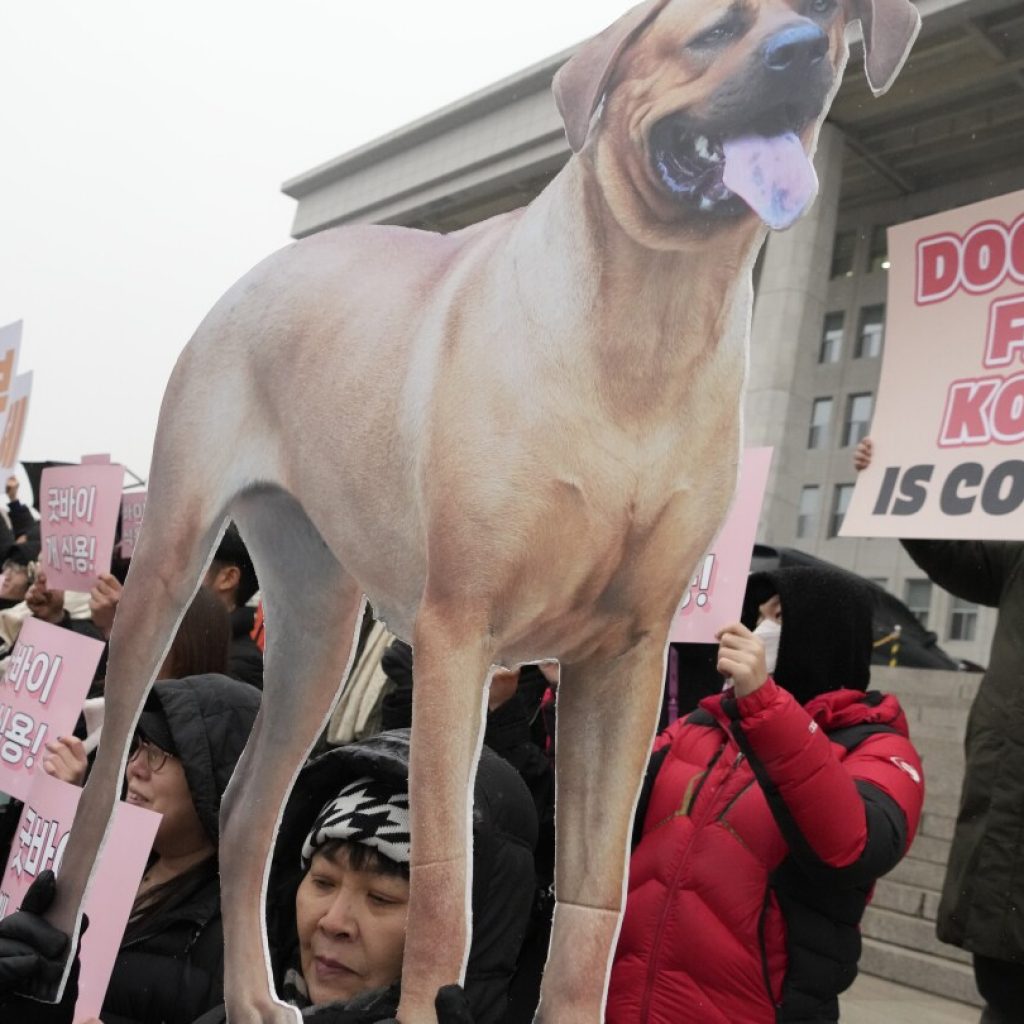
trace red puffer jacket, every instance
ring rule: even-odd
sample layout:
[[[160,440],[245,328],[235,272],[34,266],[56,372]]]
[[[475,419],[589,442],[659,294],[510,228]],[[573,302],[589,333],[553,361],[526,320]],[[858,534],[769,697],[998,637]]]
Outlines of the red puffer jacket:
[[[875,880],[899,862],[916,830],[923,800],[922,770],[897,699],[877,693],[838,689],[815,698],[802,706],[772,680],[738,702],[727,693],[703,700],[700,709],[665,732],[657,742],[641,809],[642,835],[631,859],[627,908],[611,976],[607,1024],[773,1024],[777,1021],[825,1022],[838,1020],[838,994],[853,981],[860,952],[859,921]]]

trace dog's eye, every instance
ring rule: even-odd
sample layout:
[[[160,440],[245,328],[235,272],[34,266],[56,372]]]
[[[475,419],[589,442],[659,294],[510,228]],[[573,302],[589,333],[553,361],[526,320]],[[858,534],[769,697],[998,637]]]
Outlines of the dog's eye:
[[[728,42],[737,35],[737,25],[731,21],[723,21],[713,26],[690,41],[689,47],[698,49],[716,46]],[[822,2],[822,0],[815,0],[815,2]]]
[[[820,15],[832,13],[838,5],[836,0],[812,0],[809,4],[809,9],[812,13]]]

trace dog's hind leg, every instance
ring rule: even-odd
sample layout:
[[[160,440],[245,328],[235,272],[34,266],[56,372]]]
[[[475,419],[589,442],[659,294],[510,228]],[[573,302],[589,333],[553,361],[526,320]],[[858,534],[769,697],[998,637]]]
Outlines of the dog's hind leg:
[[[558,691],[556,789],[556,903],[550,947],[536,1020],[548,1024],[601,1024],[610,959],[618,933],[622,906],[631,822],[659,713],[665,645],[647,639],[614,660],[562,666]]]
[[[345,674],[363,604],[362,588],[345,572],[299,504],[285,492],[267,487],[243,496],[230,510],[253,558],[264,602],[267,637],[262,705],[251,736],[222,803],[220,849],[222,904],[226,951],[225,990],[229,1024],[283,1024],[298,1021],[297,1012],[275,1001],[270,985],[263,906],[267,862],[285,800],[298,769],[324,725]]]
[[[482,733],[485,684],[493,653],[484,609],[452,609],[430,601],[430,586],[416,620],[413,650],[412,750],[409,771],[409,804],[412,841],[409,918],[402,969],[402,997],[397,1016],[403,1024],[435,1024],[434,1000],[440,987],[461,980],[469,941],[469,897],[471,876],[469,827],[473,786]]]

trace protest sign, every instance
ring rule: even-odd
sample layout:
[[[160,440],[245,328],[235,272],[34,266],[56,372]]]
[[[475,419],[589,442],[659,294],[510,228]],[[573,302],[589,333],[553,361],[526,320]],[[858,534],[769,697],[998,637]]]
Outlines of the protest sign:
[[[122,491],[124,471],[120,464],[91,463],[83,465],[50,467],[43,471],[41,481],[41,560],[50,589],[89,591],[95,584],[100,574],[109,572]]]
[[[147,495],[147,491],[132,491],[123,493],[121,511],[121,532],[120,553],[122,558],[129,559],[133,556],[134,551],[142,525]]]
[[[0,473],[6,477],[12,473],[17,465],[28,414],[30,396],[32,388],[33,374],[30,372],[16,377],[4,401],[5,407],[2,430],[0,430]]]
[[[0,414],[6,414],[8,407],[10,393],[16,379],[22,331],[22,325],[21,320],[13,323],[0,327]]]
[[[22,325],[20,321],[0,327],[0,473],[6,476],[12,473],[16,465],[27,416],[29,396],[32,384],[32,373],[17,375],[22,329]]]
[[[840,532],[843,536],[882,536],[1024,540],[1024,463],[1019,446],[1024,439],[1024,234],[1024,190],[895,227],[889,230],[890,261],[886,338],[881,377],[871,432],[875,447],[872,465],[860,475]]]
[[[41,772],[46,743],[72,732],[104,647],[99,641],[30,617],[24,623],[0,681],[0,791],[24,800],[35,775]]]
[[[673,622],[669,638],[673,642],[714,643],[716,630],[739,619],[755,537],[773,452],[773,448],[755,448],[744,452],[736,491],[727,517],[708,552],[701,561]]]
[[[98,1016],[134,899],[146,865],[161,815],[120,801],[116,806],[111,832],[100,856],[84,910],[91,923],[82,940],[79,994],[73,1018],[74,1024]],[[12,844],[10,855],[0,885],[0,919],[17,910],[33,880],[44,870],[53,869],[59,876],[61,861],[82,790],[42,773],[34,777]]]

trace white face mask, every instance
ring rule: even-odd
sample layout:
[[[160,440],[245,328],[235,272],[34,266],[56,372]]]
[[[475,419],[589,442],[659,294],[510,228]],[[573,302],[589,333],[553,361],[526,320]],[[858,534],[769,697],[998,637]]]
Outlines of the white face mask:
[[[779,646],[782,628],[780,624],[771,619],[763,619],[752,632],[761,642],[765,650],[766,667],[769,674],[774,673],[777,663]]]

